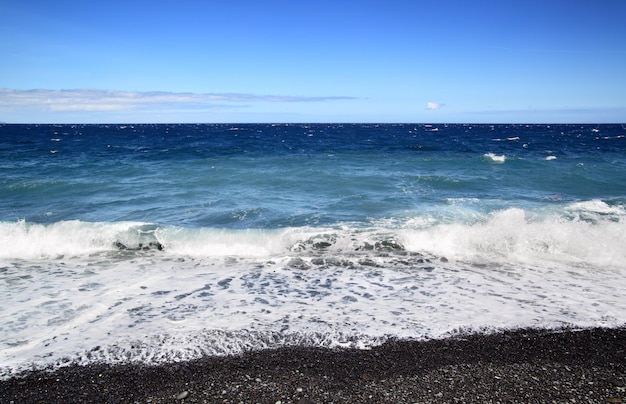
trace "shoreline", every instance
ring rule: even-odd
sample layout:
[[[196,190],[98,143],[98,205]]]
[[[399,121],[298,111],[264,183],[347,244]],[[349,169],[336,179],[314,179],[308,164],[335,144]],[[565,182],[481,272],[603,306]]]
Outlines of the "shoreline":
[[[595,402],[626,403],[626,327],[616,328],[570,329],[552,330],[524,329],[487,334],[458,335],[445,339],[420,341],[394,340],[369,350],[292,347],[250,352],[235,356],[213,357],[154,366],[135,364],[112,365],[96,364],[85,366],[72,365],[51,371],[30,371],[0,382],[0,403],[57,402],[70,402],[235,403],[280,403],[451,402]]]

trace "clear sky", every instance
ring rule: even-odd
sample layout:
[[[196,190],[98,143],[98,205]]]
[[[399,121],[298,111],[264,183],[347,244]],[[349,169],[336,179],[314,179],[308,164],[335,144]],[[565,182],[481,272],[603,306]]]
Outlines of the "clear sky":
[[[242,122],[340,122],[579,123],[626,122],[626,0],[430,0],[357,0],[240,0],[206,1],[112,0],[99,2],[56,0],[0,1],[0,121],[11,123]]]

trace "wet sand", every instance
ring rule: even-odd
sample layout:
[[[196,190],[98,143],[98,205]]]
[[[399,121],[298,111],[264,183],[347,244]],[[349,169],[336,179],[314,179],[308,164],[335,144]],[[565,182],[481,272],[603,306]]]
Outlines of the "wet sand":
[[[317,403],[516,402],[563,402],[626,403],[626,328],[551,331],[526,329],[492,334],[472,334],[440,340],[418,341],[393,341],[371,350],[338,350],[300,347],[251,352],[236,356],[203,358],[198,360],[157,366],[96,364],[84,367],[74,365],[52,371],[31,372],[0,382],[0,403],[66,402],[117,403],[135,402],[168,403]]]

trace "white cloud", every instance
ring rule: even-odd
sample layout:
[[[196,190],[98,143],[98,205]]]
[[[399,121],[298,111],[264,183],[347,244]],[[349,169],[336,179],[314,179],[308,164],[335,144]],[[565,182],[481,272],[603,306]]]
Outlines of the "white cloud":
[[[431,110],[437,110],[443,107],[446,104],[443,104],[435,102],[428,102],[426,108],[426,109]]]
[[[319,102],[337,100],[355,99],[351,97],[313,97],[245,94],[233,93],[191,93],[115,91],[88,89],[60,90],[44,90],[40,89],[30,90],[0,89],[0,108],[7,109],[17,109],[32,108],[55,112],[80,111],[112,111],[183,108],[188,109],[210,109],[218,107],[222,108],[228,106],[224,103],[280,103]]]

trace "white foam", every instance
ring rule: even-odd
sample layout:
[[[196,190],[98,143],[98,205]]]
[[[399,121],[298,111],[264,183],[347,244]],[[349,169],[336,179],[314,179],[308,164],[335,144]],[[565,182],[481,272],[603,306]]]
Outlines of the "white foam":
[[[623,207],[625,206],[617,205],[612,206],[605,202],[601,200],[597,199],[592,200],[573,203],[565,207],[566,210],[570,212],[579,212],[583,214],[589,214],[612,215],[623,218],[626,218],[626,209]]]
[[[111,250],[115,241],[129,242],[133,234],[128,232],[144,224],[140,223],[125,222],[109,223],[92,223],[75,220],[58,222],[47,225],[26,223],[23,219],[16,222],[0,222],[0,243],[3,247],[0,251],[0,258],[17,258],[26,259],[51,258],[68,255],[73,256],[82,255]]]
[[[205,355],[233,354],[246,350],[297,344],[367,348],[390,337],[429,338],[444,336],[458,329],[509,328],[528,326],[617,326],[626,324],[626,263],[625,207],[596,200],[568,204],[559,211],[534,212],[513,208],[448,223],[429,216],[397,221],[382,221],[372,228],[356,228],[347,224],[328,228],[299,228],[268,230],[229,230],[164,228],[134,223],[105,224],[68,222],[44,226],[21,223],[2,223],[2,234],[23,235],[19,243],[48,242],[48,246],[31,251],[23,247],[0,259],[2,307],[0,311],[0,374],[47,364],[137,361],[151,363],[189,359]],[[129,244],[148,238],[164,243],[164,251],[117,251],[103,246],[121,237]],[[63,249],[49,240],[62,237]],[[62,258],[53,256],[67,250],[73,253]],[[15,259],[15,252],[34,257]]]
[[[72,363],[140,361],[150,363],[190,359],[209,354],[231,354],[247,350],[293,344],[368,348],[390,337],[413,338],[430,338],[443,336],[457,329],[479,329],[485,327],[555,326],[569,324],[584,326],[608,326],[626,323],[626,302],[623,297],[626,280],[622,272],[593,271],[580,267],[539,267],[514,265],[478,266],[439,261],[436,257],[405,254],[295,254],[269,260],[225,258],[161,258],[154,252],[124,260],[92,259],[13,265],[5,268],[0,292],[11,305],[5,305],[0,315],[3,332],[0,336],[0,361],[6,373],[34,365]]]
[[[234,230],[204,228],[200,229],[165,228],[159,230],[157,234],[158,239],[167,246],[166,253],[176,255],[221,257],[232,256],[268,257],[275,253],[285,250],[280,231],[254,229]]]
[[[484,221],[472,224],[462,223],[442,224],[420,230],[405,230],[401,232],[401,237],[406,247],[411,250],[419,250],[460,260],[479,262],[520,263],[542,265],[552,263],[576,264],[580,263],[599,267],[626,268],[626,250],[620,246],[626,245],[626,222],[605,215],[609,214],[624,216],[624,209],[620,207],[611,207],[600,201],[586,203],[569,205],[566,209],[577,214],[574,218],[570,219],[555,215],[532,218],[522,209],[512,208],[492,213]],[[582,220],[592,216],[596,221]]]
[[[487,153],[483,156],[488,158],[492,161],[498,163],[504,163],[506,160],[506,156],[504,155],[497,155],[493,153]]]
[[[560,211],[555,207],[549,211],[528,211],[518,208],[511,208],[487,214],[478,211],[473,200],[450,199],[448,208],[437,212],[438,216],[425,212],[400,218],[376,220],[370,228],[355,227],[348,224],[325,228],[307,227],[276,229],[222,229],[166,227],[133,222],[97,223],[66,221],[47,225],[28,224],[23,221],[0,223],[0,259],[45,259],[87,257],[92,254],[117,253],[119,249],[137,250],[152,243],[164,249],[160,254],[169,257],[272,259],[294,253],[319,253],[350,254],[360,251],[397,249],[467,260],[530,263],[554,262],[583,263],[599,266],[622,266],[626,259],[626,251],[621,246],[626,244],[626,211],[622,205],[612,205],[600,200],[582,201],[563,206]]]

